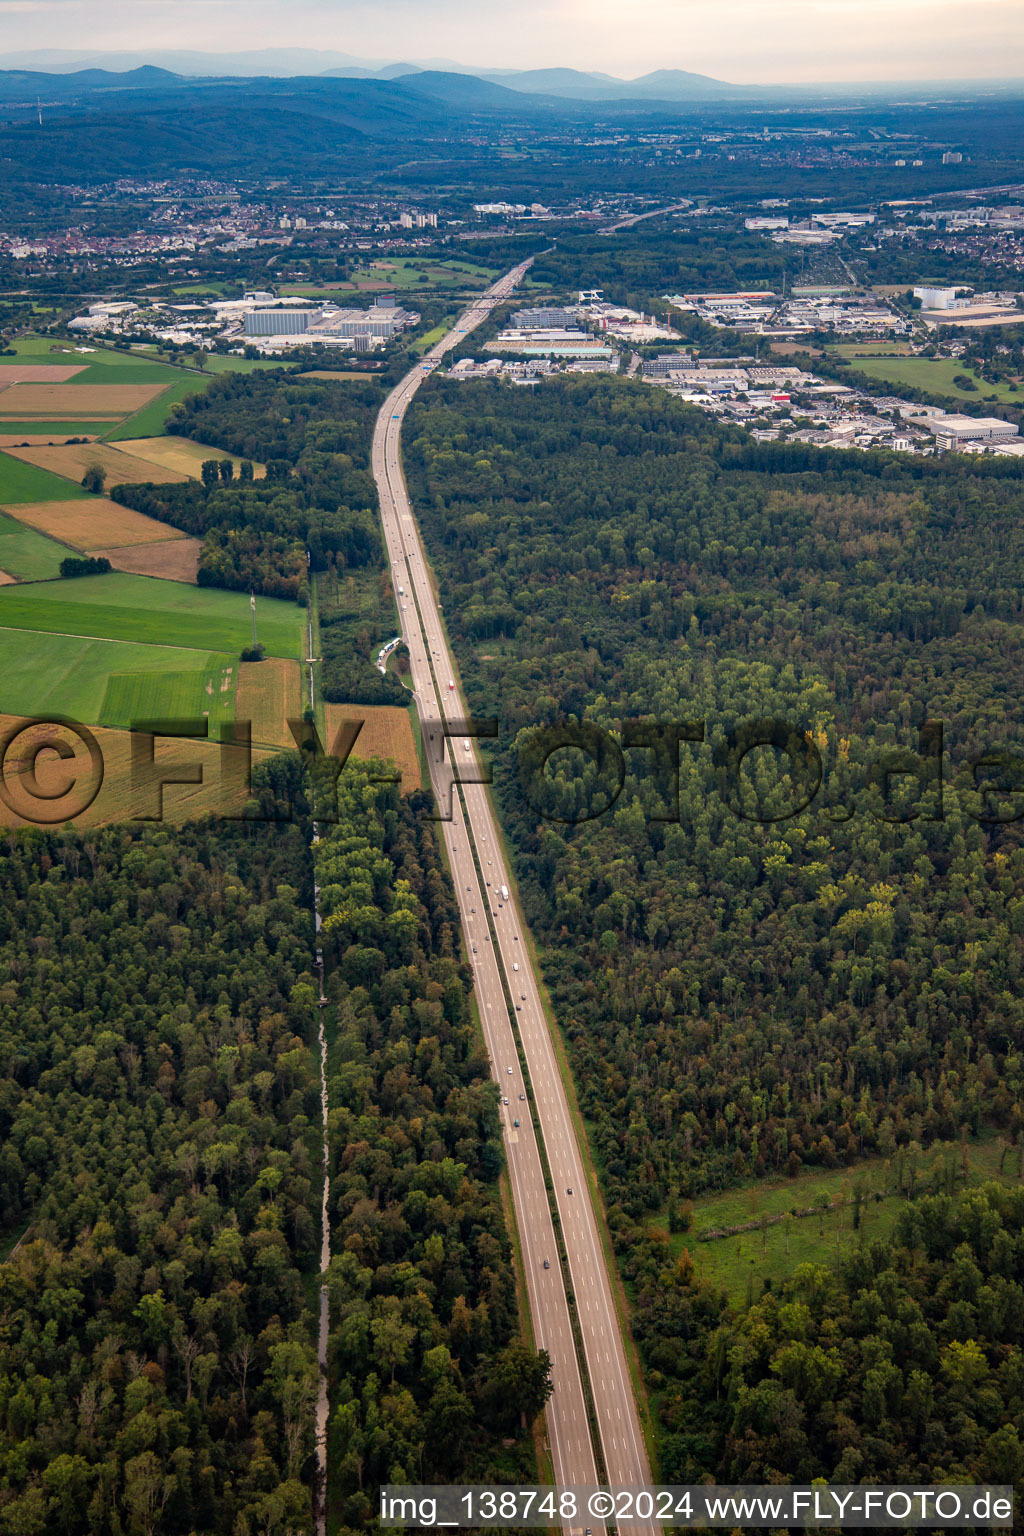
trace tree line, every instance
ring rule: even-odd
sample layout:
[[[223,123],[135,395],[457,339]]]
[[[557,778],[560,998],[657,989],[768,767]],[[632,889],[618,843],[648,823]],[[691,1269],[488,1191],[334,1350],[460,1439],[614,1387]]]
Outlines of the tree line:
[[[326,770],[320,787],[333,819],[315,851],[329,998],[332,1224],[330,1373],[332,1384],[329,1509],[346,1526],[363,1528],[376,1520],[376,1486],[383,1482],[507,1481],[535,1475],[529,1427],[550,1393],[549,1361],[522,1343],[509,1245],[497,1184],[504,1163],[496,1086],[470,1003],[471,974],[462,956],[458,906],[426,813],[429,795],[400,796],[395,784],[375,782],[387,765],[350,761],[335,783]]]
[[[20,1536],[57,1529],[70,1533],[271,1532],[302,1524],[308,1511],[309,1407],[317,1385],[304,1277],[316,1263],[319,1190],[315,1132],[320,1100],[308,1043],[314,1023],[306,998],[312,956],[308,853],[298,828],[262,829],[258,840],[239,827],[206,824],[178,830],[116,826],[87,833],[24,831],[6,837],[0,935],[5,981],[0,991],[0,1184],[7,1235],[22,1242],[0,1270],[4,1343],[0,1382],[0,1531]]]

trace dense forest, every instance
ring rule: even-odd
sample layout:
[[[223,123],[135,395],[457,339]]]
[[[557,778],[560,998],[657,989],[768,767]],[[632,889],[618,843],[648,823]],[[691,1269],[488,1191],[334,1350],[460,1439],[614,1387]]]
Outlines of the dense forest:
[[[503,732],[494,771],[519,854],[526,909],[545,945],[544,959],[612,1201],[633,1212],[767,1170],[821,1166],[994,1123],[1020,1128],[1019,922],[1024,860],[1017,824],[983,819],[1017,814],[1021,798],[976,793],[968,758],[1020,742],[1022,475],[964,459],[915,476],[890,455],[830,455],[751,447],[659,392],[602,381],[553,381],[530,394],[488,385],[470,403],[450,385],[434,384],[410,423],[410,466],[476,715],[498,714]],[[625,747],[625,787],[605,814],[611,790],[567,747],[532,785],[516,773],[519,752],[543,725],[575,717],[617,732],[624,721],[706,721],[705,740],[680,748],[678,820],[670,771],[651,748]],[[798,815],[807,768],[765,744],[746,753],[727,732],[766,716],[781,719],[820,760],[822,784],[810,809]],[[917,753],[926,719],[945,723],[942,810],[934,730]]]
[[[496,1183],[503,1164],[497,1090],[470,1006],[471,975],[461,956],[458,908],[421,793],[402,799],[395,785],[371,781],[385,767],[351,762],[337,781],[337,819],[316,849],[329,994],[336,1005],[330,1076],[333,1256],[331,1264],[331,1506],[347,1526],[376,1521],[375,1485],[382,1482],[507,1481],[536,1475],[528,1429],[550,1391],[547,1360],[521,1344],[510,1249]]]
[[[0,1201],[12,1254],[0,1270],[0,1533],[37,1536],[55,1525],[70,1536],[154,1536],[155,1532],[277,1536],[309,1528],[316,1365],[312,1280],[319,1268],[322,1140],[308,815],[298,756],[282,756],[253,775],[262,822],[8,835],[0,916]],[[547,1360],[521,1345],[509,1243],[496,1183],[503,1164],[495,1089],[470,1005],[470,975],[460,957],[457,906],[420,795],[406,800],[368,776],[384,766],[350,763],[339,783],[337,821],[314,853],[326,917],[333,1250],[331,1265],[331,1502],[348,1529],[376,1521],[371,1485],[384,1478],[535,1476],[529,1426],[549,1393]],[[267,824],[287,803],[297,810],[295,825]]]
[[[327,702],[408,705],[409,694],[392,671],[381,674],[373,663],[380,644],[395,637],[398,626],[391,577],[383,566],[379,569],[323,573],[317,580],[318,613],[323,697]]]
[[[658,1249],[648,1225],[691,1195],[760,1176],[827,1168],[996,1126],[1014,1142],[1024,1129],[1020,942],[1024,881],[1019,770],[990,760],[1024,742],[1020,698],[1024,481],[1019,470],[961,458],[909,467],[889,453],[834,455],[752,444],[660,392],[608,381],[551,380],[532,392],[431,382],[409,420],[408,466],[474,714],[499,717],[494,778],[515,849],[522,899],[535,933],[607,1196],[612,1234],[635,1295],[634,1327],[669,1430],[721,1312],[722,1305]],[[538,773],[537,732],[585,722],[608,733],[621,754],[622,778],[564,744]],[[727,1423],[686,1456],[723,1471]],[[672,740],[651,727],[680,725],[676,808]],[[807,1471],[795,1450],[784,1467],[787,1474]]]
[[[687,1357],[687,1334],[649,1357],[672,1370],[683,1356],[686,1386],[663,1394],[660,1413],[668,1431],[663,1452],[665,1475],[685,1482],[711,1469],[722,1483],[808,1482],[819,1477],[833,1484],[983,1483],[1020,1486],[1024,1479],[1024,1287],[1024,1190],[991,1185],[973,1191],[958,1202],[942,1195],[917,1200],[902,1211],[892,1243],[868,1243],[834,1269],[801,1265],[779,1294],[768,1292],[740,1318],[724,1318]],[[691,1267],[685,1254],[677,1266],[690,1292],[690,1319],[697,1315]],[[661,1387],[666,1377],[653,1365],[653,1381]]]
[[[706,220],[674,227],[669,235],[664,228],[624,229],[612,237],[595,234],[566,234],[559,239],[557,247],[538,254],[529,276],[563,291],[583,286],[601,288],[607,300],[650,312],[665,295],[697,291],[738,291],[762,289],[780,291],[793,257],[758,233],[743,231],[731,218],[725,227],[708,229]]]
[[[945,1475],[970,1481],[1019,1482],[1024,1476],[1024,1447],[1020,1438],[1024,1360],[1021,1350],[1024,1297],[1020,1282],[1024,1252],[1024,1191],[987,1187],[957,1203],[935,1196],[908,1207],[900,1217],[894,1245],[874,1245],[843,1265],[838,1275],[798,1272],[781,1306],[766,1298],[744,1319],[725,1387],[736,1403],[727,1448],[731,1474],[742,1480],[781,1460],[800,1478],[813,1465],[835,1480],[914,1479],[941,1467]],[[803,1423],[786,1424],[786,1395],[801,1408]],[[861,1427],[860,1435],[847,1435],[845,1421],[852,1417]]]
[[[0,1530],[12,1536],[40,1533],[273,1532],[302,1520],[309,1506],[310,1407],[317,1376],[303,1279],[317,1261],[319,1183],[315,1133],[319,1115],[318,1080],[309,1045],[315,1021],[308,1001],[312,935],[308,849],[298,830],[204,825],[139,831],[123,825],[86,833],[24,831],[6,838],[0,925],[4,980],[0,993],[0,1201],[16,1252],[0,1270]]]

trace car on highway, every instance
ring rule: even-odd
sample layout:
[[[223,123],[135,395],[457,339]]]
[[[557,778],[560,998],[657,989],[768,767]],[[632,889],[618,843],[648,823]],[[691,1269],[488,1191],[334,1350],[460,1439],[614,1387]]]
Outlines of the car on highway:
[[[514,1127],[518,1128],[520,1123],[518,1118],[514,1119]]]
[[[572,1187],[567,1187],[567,1194],[571,1196],[573,1193]]]
[[[513,1069],[510,1065],[507,1069],[508,1075],[512,1075],[513,1073]]]
[[[519,968],[518,963],[513,962],[513,968],[514,972],[518,972]]]
[[[508,1106],[509,1102],[508,1096],[504,1096],[503,1099],[503,1103]]]
[[[543,1262],[543,1267],[546,1269],[550,1269],[550,1262],[546,1257]]]
[[[521,1092],[519,1096],[519,1097],[521,1101],[525,1101],[525,1093]]]

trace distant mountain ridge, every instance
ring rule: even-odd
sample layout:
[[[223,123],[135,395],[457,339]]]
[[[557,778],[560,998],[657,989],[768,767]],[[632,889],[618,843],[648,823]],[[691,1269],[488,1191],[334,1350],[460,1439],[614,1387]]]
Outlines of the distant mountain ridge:
[[[723,96],[760,94],[767,88],[762,86],[739,86],[704,75],[676,69],[664,69],[630,80],[567,68],[552,68],[520,71],[479,72],[479,76],[518,91],[592,100],[641,99],[675,100],[682,99],[717,99]]]
[[[473,68],[445,59],[388,63],[329,51],[288,48],[224,53],[155,49],[144,53],[46,49],[0,54],[0,69],[38,71],[45,74],[82,74],[87,70],[134,74],[141,68],[156,68],[179,77],[294,78],[312,76],[357,79],[405,79],[422,74],[466,77],[524,94],[589,100],[692,99],[760,93],[765,87],[740,86],[682,70],[660,70],[632,81],[599,72],[557,67],[522,70]]]
[[[10,98],[14,76],[24,77],[25,85],[74,81],[78,89],[132,89],[180,86],[201,80],[266,82],[313,79],[403,83],[447,103],[485,110],[511,104],[510,97],[525,97],[533,109],[600,103],[636,108],[693,104],[734,103],[860,96],[871,97],[926,98],[940,92],[945,96],[1024,94],[1024,81],[1011,78],[966,81],[856,82],[790,85],[735,83],[679,68],[661,68],[630,80],[600,72],[564,67],[521,69],[470,67],[448,59],[393,61],[367,59],[331,50],[283,48],[216,53],[193,50],[106,51],[51,48],[0,54],[0,96]]]

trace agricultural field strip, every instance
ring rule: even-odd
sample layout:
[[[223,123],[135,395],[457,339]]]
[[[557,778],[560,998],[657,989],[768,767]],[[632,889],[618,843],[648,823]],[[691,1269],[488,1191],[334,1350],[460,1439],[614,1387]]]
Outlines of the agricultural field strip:
[[[33,629],[26,626],[16,626],[0,625],[0,634],[29,634],[48,635],[112,645],[142,645],[156,649],[179,650],[191,652],[198,648],[194,645],[183,644],[177,645],[173,643],[85,633],[61,629]]]
[[[75,634],[87,638],[119,638],[140,643],[238,652],[250,642],[251,626],[248,598],[242,594],[210,591],[163,579],[114,573],[44,584],[30,590],[6,588],[0,603],[0,628],[35,633]],[[298,609],[287,603],[263,598],[256,611],[259,636],[271,655],[298,656],[302,625]]]

